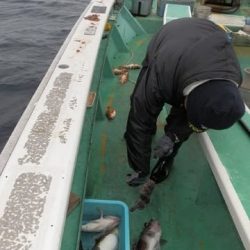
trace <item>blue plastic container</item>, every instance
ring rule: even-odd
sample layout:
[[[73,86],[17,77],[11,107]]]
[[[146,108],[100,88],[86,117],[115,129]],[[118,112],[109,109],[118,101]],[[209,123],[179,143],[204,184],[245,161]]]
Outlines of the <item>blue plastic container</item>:
[[[89,199],[85,199],[84,203],[84,207],[82,224],[86,224],[88,221],[100,218],[100,208],[103,212],[104,217],[108,215],[116,216],[120,217],[119,232],[119,245],[118,250],[130,250],[129,224],[129,211],[127,206],[124,202],[113,200],[103,200]],[[81,243],[84,250],[88,250],[92,249],[95,243],[95,239],[98,234],[94,233],[86,233],[82,232],[81,237]]]

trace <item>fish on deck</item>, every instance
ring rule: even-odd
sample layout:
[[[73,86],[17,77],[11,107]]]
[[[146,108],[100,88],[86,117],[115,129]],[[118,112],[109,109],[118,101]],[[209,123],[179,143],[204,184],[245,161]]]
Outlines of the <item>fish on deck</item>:
[[[133,212],[138,209],[139,210],[140,210],[144,209],[149,202],[150,202],[150,198],[152,193],[154,189],[156,184],[153,180],[149,178],[143,185],[141,189],[140,190],[140,195],[134,206],[130,208],[130,212]]]
[[[133,250],[160,250],[160,246],[161,236],[162,233],[160,224],[158,220],[152,219],[149,222],[145,223],[144,228],[140,235],[138,242],[133,245]]]

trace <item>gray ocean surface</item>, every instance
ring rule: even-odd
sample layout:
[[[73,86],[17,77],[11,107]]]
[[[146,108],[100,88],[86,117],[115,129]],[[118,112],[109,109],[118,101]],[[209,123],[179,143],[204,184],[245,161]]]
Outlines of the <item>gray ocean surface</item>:
[[[0,153],[3,148],[14,128],[50,65],[73,26],[88,4],[89,0],[0,0]]]

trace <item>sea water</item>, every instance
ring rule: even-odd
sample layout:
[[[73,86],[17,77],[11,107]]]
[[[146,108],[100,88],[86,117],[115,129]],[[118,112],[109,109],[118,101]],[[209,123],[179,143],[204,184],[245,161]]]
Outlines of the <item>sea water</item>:
[[[88,0],[0,0],[0,153],[28,103],[68,34],[75,23],[90,1]]]

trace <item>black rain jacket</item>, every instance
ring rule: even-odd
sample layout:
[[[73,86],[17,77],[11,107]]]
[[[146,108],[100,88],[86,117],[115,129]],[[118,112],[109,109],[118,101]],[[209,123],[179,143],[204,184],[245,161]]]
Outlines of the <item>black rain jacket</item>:
[[[183,91],[185,87],[197,81],[209,79],[224,79],[231,80],[240,85],[242,80],[240,67],[228,35],[218,26],[209,20],[194,18],[185,18],[172,21],[163,26],[149,44],[146,56],[142,64],[142,68],[138,77],[136,85],[131,98],[131,106],[128,118],[125,136],[127,144],[127,151],[129,164],[136,172],[140,171],[145,174],[148,174],[150,170],[150,161],[152,136],[156,131],[156,124],[157,118],[165,103],[172,105],[171,113],[167,118],[167,124],[165,127],[165,133],[172,133],[176,134],[180,141],[185,141],[192,132],[188,125],[184,103]]]

